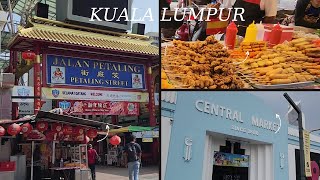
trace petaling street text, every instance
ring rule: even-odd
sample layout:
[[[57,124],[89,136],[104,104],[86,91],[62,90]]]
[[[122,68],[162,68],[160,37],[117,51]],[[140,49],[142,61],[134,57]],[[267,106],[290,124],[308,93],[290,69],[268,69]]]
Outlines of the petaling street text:
[[[71,77],[70,80],[71,83],[82,84],[89,84],[94,85],[92,84],[104,85],[121,86],[128,86],[128,81],[114,80],[95,79],[93,78],[85,78]]]
[[[140,73],[141,71],[140,67],[136,65],[132,64],[133,65],[127,64],[123,64],[108,62],[101,62],[86,60],[81,60],[67,59],[56,57],[52,63],[52,65],[66,67],[72,67],[87,68],[91,68],[95,69],[112,71],[121,72],[127,72]]]

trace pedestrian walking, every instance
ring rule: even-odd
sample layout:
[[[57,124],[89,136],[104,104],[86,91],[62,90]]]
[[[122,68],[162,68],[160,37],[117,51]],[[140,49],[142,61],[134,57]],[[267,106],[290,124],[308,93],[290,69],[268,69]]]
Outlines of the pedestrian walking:
[[[136,143],[136,138],[134,135],[130,135],[129,138],[129,142],[125,147],[125,152],[127,156],[127,165],[129,172],[129,180],[139,180],[139,173],[141,157],[142,151],[140,145]]]
[[[88,164],[91,171],[92,180],[96,180],[96,175],[95,170],[96,160],[99,161],[100,161],[100,158],[97,153],[95,149],[94,150],[92,144],[89,144],[88,147],[89,147],[88,150]]]

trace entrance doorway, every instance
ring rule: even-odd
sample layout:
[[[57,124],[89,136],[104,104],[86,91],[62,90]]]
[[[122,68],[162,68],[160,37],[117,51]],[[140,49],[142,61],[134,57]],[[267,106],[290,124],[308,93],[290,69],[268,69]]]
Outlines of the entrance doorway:
[[[205,143],[203,167],[203,176],[202,180],[269,180],[274,180],[274,174],[273,169],[274,165],[273,152],[273,148],[272,144],[268,144],[266,143],[238,137],[233,137],[228,135],[211,132],[207,132]],[[218,153],[225,154],[226,158],[237,159],[241,156],[246,158],[249,160],[237,162],[233,165],[224,160],[217,163],[215,155]],[[245,163],[248,161],[248,164]]]
[[[213,168],[212,180],[248,180],[248,168],[246,167],[234,167],[218,166],[214,165]]]

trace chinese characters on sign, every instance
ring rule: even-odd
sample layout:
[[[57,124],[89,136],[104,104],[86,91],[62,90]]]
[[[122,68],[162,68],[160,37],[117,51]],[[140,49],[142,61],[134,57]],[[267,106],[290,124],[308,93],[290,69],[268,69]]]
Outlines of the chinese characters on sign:
[[[115,88],[138,89],[145,89],[145,69],[144,65],[140,64],[119,63],[117,62],[83,59],[72,57],[67,57],[52,55],[47,55],[47,68],[46,66],[47,74],[47,84],[53,84],[77,86],[89,86],[102,87]]]
[[[138,116],[139,114],[139,103],[131,102],[121,102],[99,101],[75,101],[69,100],[67,101],[60,101],[58,102],[59,106],[59,108],[61,108],[67,113],[71,113],[74,115],[129,115]]]

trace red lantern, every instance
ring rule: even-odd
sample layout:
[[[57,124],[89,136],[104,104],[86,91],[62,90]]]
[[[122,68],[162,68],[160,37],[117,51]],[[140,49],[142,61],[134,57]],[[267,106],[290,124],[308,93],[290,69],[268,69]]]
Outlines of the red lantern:
[[[19,125],[15,123],[13,124],[12,124],[9,126],[7,131],[9,132],[7,133],[11,135],[14,136],[20,133],[21,129],[20,125]]]
[[[26,123],[22,125],[21,128],[21,132],[26,135],[30,133],[31,132],[33,128],[30,123]]]
[[[4,136],[6,131],[5,130],[1,125],[0,127],[0,136]]]
[[[84,129],[82,127],[78,126],[73,129],[73,134],[76,136],[83,135],[84,133]]]
[[[53,141],[54,139],[55,132],[53,131],[48,131],[46,134],[46,140],[49,141]]]
[[[38,131],[43,132],[47,130],[48,128],[48,122],[44,121],[40,121],[38,122],[37,122],[36,126],[37,130],[40,130]]]
[[[119,145],[121,142],[121,138],[118,136],[116,135],[112,137],[112,139],[111,137],[109,141],[110,143],[111,144],[115,146],[115,145]]]
[[[95,129],[90,129],[87,131],[87,135],[90,139],[94,139],[97,135],[97,130]]]
[[[22,58],[27,61],[27,64],[30,65],[31,64],[31,60],[32,61],[35,59],[36,55],[35,53],[30,51],[25,51],[27,52],[22,52]]]
[[[52,129],[51,127],[52,131],[53,131],[57,133],[62,131],[62,124],[58,123],[54,123],[53,125],[52,123]]]
[[[72,126],[69,125],[65,125],[63,128],[63,134],[66,135],[72,135],[73,131],[73,130]]]

